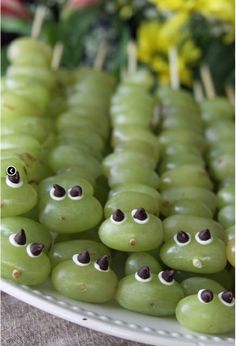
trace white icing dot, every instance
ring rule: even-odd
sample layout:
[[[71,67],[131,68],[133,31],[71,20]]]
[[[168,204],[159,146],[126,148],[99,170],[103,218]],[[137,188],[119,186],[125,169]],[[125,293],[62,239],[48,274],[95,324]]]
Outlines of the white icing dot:
[[[196,258],[193,258],[192,262],[194,267],[198,268],[202,268],[203,266],[202,261],[200,259],[195,257]]]
[[[174,238],[173,238],[177,245],[181,246],[185,246],[189,244],[191,241],[191,235],[189,233],[185,232],[188,236],[189,237],[188,241],[184,243],[180,242],[179,241],[177,238],[177,234],[174,235]]]
[[[151,281],[153,277],[151,273],[150,272],[150,277],[146,279],[141,278],[138,274],[138,272],[136,272],[135,275],[135,279],[140,282],[145,283],[146,283]]]
[[[234,297],[231,303],[229,303],[224,300],[223,300],[222,296],[224,292],[220,292],[218,295],[218,296],[220,300],[225,306],[229,307],[233,307],[235,304],[235,300]]]
[[[100,271],[103,272],[109,272],[110,270],[110,269],[109,266],[107,270],[102,270],[98,264],[99,263],[94,262],[94,267],[95,269]]]
[[[168,282],[162,277],[162,275],[163,271],[162,271],[158,273],[158,277],[161,283],[165,285],[170,286],[174,284],[175,280],[173,279],[172,281]]]
[[[14,188],[18,188],[22,186],[23,185],[23,181],[21,179],[18,183],[14,183],[9,180],[8,176],[6,176],[6,183],[9,187]]]
[[[138,209],[134,209],[133,211],[132,209],[131,216],[132,216],[134,221],[137,223],[141,224],[145,224],[148,223],[150,218],[149,217],[148,213],[145,214],[147,214],[147,218],[144,220],[140,220],[134,217],[135,214]]]
[[[197,232],[195,235],[195,238],[198,243],[202,245],[207,245],[211,243],[212,243],[213,239],[212,236],[210,239],[206,240],[201,240],[199,237],[199,233],[201,232]]]
[[[27,244],[22,245],[17,243],[14,238],[15,238],[16,234],[17,233],[14,233],[9,236],[9,241],[13,246],[18,247],[25,247],[26,245]]]
[[[70,193],[72,189],[73,188],[70,188],[67,193],[68,197],[72,200],[81,200],[84,196],[83,192],[82,195],[73,197],[73,195],[72,197]]]
[[[60,197],[55,196],[54,193],[55,189],[53,187],[50,191],[50,196],[53,200],[60,201],[65,199],[66,197],[66,193],[64,196]]]
[[[73,255],[72,259],[75,264],[82,267],[88,266],[91,262],[85,263],[80,262],[78,259],[79,254],[74,254],[76,255]]]

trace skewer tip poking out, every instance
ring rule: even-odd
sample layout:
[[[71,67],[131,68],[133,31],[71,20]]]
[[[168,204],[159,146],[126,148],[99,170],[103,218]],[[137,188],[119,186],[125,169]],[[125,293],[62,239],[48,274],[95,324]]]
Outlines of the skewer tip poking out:
[[[100,70],[102,69],[106,59],[108,52],[108,45],[106,41],[104,39],[99,45],[96,57],[95,58],[94,64],[94,68]]]
[[[128,76],[131,77],[136,73],[137,69],[137,50],[136,43],[134,41],[130,41],[127,46],[128,62]]]
[[[38,6],[36,9],[36,10],[33,22],[32,24],[31,37],[36,38],[38,38],[40,34],[42,27],[43,22],[45,18],[47,10],[45,6]]]
[[[207,97],[210,99],[214,98],[216,95],[215,89],[211,74],[209,67],[210,66],[203,64],[200,68],[200,73],[202,81]]]
[[[231,103],[231,104],[235,105],[235,92],[234,88],[230,85],[226,85],[225,90],[226,95],[228,99]]]
[[[175,90],[179,89],[180,84],[179,77],[178,57],[178,52],[176,47],[171,47],[169,50],[168,54],[169,62],[170,80],[171,88]]]
[[[51,66],[53,70],[57,70],[59,68],[61,60],[63,54],[64,46],[62,42],[58,42],[55,46],[53,52],[52,61]]]
[[[195,81],[193,84],[193,91],[195,99],[198,103],[202,103],[204,100],[204,94],[202,86],[200,82],[201,81]]]

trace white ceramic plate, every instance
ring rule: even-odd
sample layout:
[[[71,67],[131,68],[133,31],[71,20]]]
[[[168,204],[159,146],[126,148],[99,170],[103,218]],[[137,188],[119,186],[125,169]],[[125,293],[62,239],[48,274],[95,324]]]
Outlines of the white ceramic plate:
[[[164,346],[225,346],[234,345],[234,340],[233,335],[216,336],[204,335],[193,333],[181,327],[175,319],[167,318],[160,318],[143,315],[135,313],[122,309],[114,302],[108,304],[102,305],[89,304],[75,301],[64,297],[58,294],[52,289],[48,283],[42,286],[33,289],[27,286],[19,285],[6,280],[2,280],[1,285],[1,290],[31,305],[56,316],[75,323],[104,333],[123,338],[144,343],[151,345]]]

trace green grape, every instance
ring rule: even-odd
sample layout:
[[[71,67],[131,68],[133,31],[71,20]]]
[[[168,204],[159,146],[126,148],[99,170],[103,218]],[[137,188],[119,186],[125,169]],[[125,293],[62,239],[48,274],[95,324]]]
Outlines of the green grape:
[[[153,249],[157,247],[162,243],[163,239],[163,235],[162,224],[160,219],[153,215],[148,215],[143,208],[139,209],[135,209],[130,213],[125,213],[118,209],[110,218],[104,221],[101,225],[99,229],[99,236],[102,242],[107,246],[113,249],[121,251],[136,252],[143,251],[147,251]]]
[[[223,300],[222,297],[226,297],[228,293],[233,294],[225,291],[223,296],[223,292],[218,295],[208,290],[200,290],[197,294],[191,295],[182,299],[178,304],[176,308],[176,317],[179,323],[185,327],[193,331],[202,333],[213,334],[219,334],[229,332],[234,329],[234,302],[228,303]],[[205,301],[200,297],[204,297]]]
[[[235,239],[235,225],[233,225],[228,228],[224,230],[224,238],[225,242],[229,241],[230,240]]]
[[[20,215],[32,209],[36,205],[37,201],[37,193],[35,189],[28,183],[25,172],[21,173],[24,168],[20,166],[15,167],[11,165],[9,160],[9,165],[5,173],[5,177],[2,175],[1,182],[1,211],[2,217],[11,216],[15,216]],[[16,163],[14,160],[11,162]],[[19,171],[17,171],[18,167],[19,167]]]
[[[76,167],[79,169],[81,168],[87,172],[87,175],[92,177],[96,179],[100,175],[101,169],[100,164],[96,158],[92,155],[87,152],[89,151],[82,151],[81,149],[68,145],[61,145],[56,147],[50,152],[48,161],[50,166],[53,170],[55,172],[62,168],[66,169],[70,167]]]
[[[127,212],[131,211],[136,208],[144,208],[148,212],[157,216],[159,215],[160,205],[160,200],[144,192],[126,191],[122,191],[108,199],[106,203],[104,209],[104,214],[106,219],[114,212],[119,208],[123,211]]]
[[[205,162],[204,162],[203,158],[196,154],[189,152],[191,153],[182,153],[174,155],[168,155],[162,162],[158,171],[162,174],[167,171],[178,168],[182,167],[184,165],[191,165],[198,166],[202,168],[206,167],[205,166]]]
[[[162,125],[162,129],[165,130],[171,129],[170,130],[182,129],[191,131],[195,131],[201,134],[203,131],[203,123],[201,119],[196,117],[194,117],[194,122],[192,118],[193,117],[185,117],[184,118],[182,114],[180,115],[173,116],[167,117],[163,117]]]
[[[2,135],[1,138],[1,150],[8,152],[17,152],[24,151],[32,155],[37,157],[40,153],[41,147],[40,143],[33,136],[22,134],[17,134],[17,136],[14,134],[10,135]]]
[[[180,129],[176,129],[178,130],[168,130],[162,131],[159,137],[159,141],[163,149],[173,142],[182,143],[188,146],[192,146],[197,148],[198,149],[202,152],[204,152],[206,148],[205,140],[204,139],[201,135],[196,133],[193,130],[192,132]]]
[[[127,184],[131,184],[133,183],[147,185],[154,188],[158,188],[159,184],[159,177],[156,172],[151,170],[144,166],[140,166],[140,163],[129,163],[129,165],[128,165],[124,163],[120,163],[120,164],[112,167],[110,171],[109,179],[109,185],[113,188],[114,188],[120,185]]]
[[[224,207],[218,212],[217,219],[221,225],[225,228],[227,228],[235,224],[235,206],[233,205],[228,205]]]
[[[27,245],[27,237],[23,245],[18,245],[13,239],[13,245],[7,237],[2,237],[1,246],[1,276],[7,279],[12,280],[20,284],[27,285],[37,285],[42,283],[46,280],[49,275],[51,269],[50,262],[46,254],[42,250],[44,245],[40,243],[33,243]],[[14,234],[11,235],[14,237]]]
[[[186,279],[181,282],[181,284],[184,290],[186,296],[197,294],[200,289],[202,289],[206,288],[211,290],[215,293],[219,293],[223,291],[224,291],[225,288],[222,285],[215,281],[211,279],[204,277],[200,277],[202,276],[196,277],[195,276]]]
[[[207,154],[207,161],[210,162],[215,159],[216,159],[220,156],[225,154],[226,153],[229,155],[234,155],[235,151],[234,144],[234,140],[233,143],[230,139],[228,142],[226,138],[224,141],[216,144],[210,148]]]
[[[131,125],[138,126],[149,129],[154,115],[154,109],[149,107],[140,107],[142,104],[141,102],[140,106],[137,104],[134,109],[133,107],[132,109],[130,105],[124,103],[122,109],[119,105],[119,108],[114,106],[110,109],[116,111],[116,114],[112,116],[112,121],[113,127],[116,127],[122,125]],[[118,108],[117,110],[115,109]]]
[[[129,275],[134,273],[138,271],[141,267],[145,266],[149,267],[151,272],[154,273],[159,273],[162,269],[161,265],[159,263],[153,256],[148,253],[142,252],[138,252],[140,253],[136,253],[130,254],[126,260],[125,265],[125,275]]]
[[[226,244],[226,254],[228,262],[234,267],[235,267],[235,239],[233,239],[229,240]]]
[[[188,215],[174,215],[165,219],[163,222],[164,237],[166,241],[174,236],[178,232],[182,230],[186,231],[192,235],[194,235],[198,232],[205,229],[209,229],[211,233],[221,239],[224,237],[223,233],[223,229],[222,225],[217,222],[213,220],[208,218]]]
[[[147,90],[151,89],[155,82],[155,80],[151,72],[145,69],[140,69],[134,73],[132,76],[128,76],[128,83],[136,85],[141,85],[143,89],[143,90]]]
[[[115,147],[115,153],[125,152],[126,151],[131,152],[136,154],[138,153],[146,156],[147,159],[154,160],[156,165],[159,160],[160,156],[159,152],[154,154],[154,153],[150,144],[144,141],[140,140],[132,140],[128,141],[121,143]]]
[[[182,89],[174,90],[169,87],[165,86],[161,86],[163,87],[158,88],[158,94],[161,100],[165,106],[173,106],[177,107],[182,106],[190,107],[196,109],[200,111],[199,107],[197,103],[194,99],[192,94]],[[190,111],[189,114],[187,113],[188,115],[192,113]]]
[[[51,62],[52,56],[52,50],[48,45],[33,38],[27,37],[23,37],[16,39],[10,44],[7,52],[9,61],[14,64],[21,65],[21,64],[28,65],[28,64],[36,66],[38,65],[45,66],[49,66]]]
[[[8,118],[8,116],[16,117],[25,116],[40,116],[41,112],[40,108],[38,108],[34,102],[33,102],[28,98],[24,96],[15,94],[15,93],[7,91],[7,92],[2,93],[1,98],[1,117]]]
[[[166,217],[173,215],[190,215],[208,218],[212,218],[213,217],[213,213],[212,212],[205,204],[200,202],[196,203],[196,201],[195,200],[185,199],[180,199],[173,203],[171,206],[161,207],[161,213]]]
[[[166,171],[160,178],[160,189],[161,191],[165,190],[169,188],[178,187],[192,186],[199,187],[211,190],[213,186],[212,182],[211,182],[207,173],[202,167],[191,165],[184,165],[179,167],[178,167],[169,171]]]
[[[102,208],[98,200],[91,195],[91,190],[87,189],[90,185],[88,181],[85,185],[83,179],[78,177],[76,183],[74,177],[70,177],[68,174],[63,176],[51,177],[42,182],[40,186],[39,203],[39,218],[40,222],[49,228],[59,233],[76,233],[88,230],[96,226],[101,221],[103,214]],[[64,185],[58,181],[62,182],[65,181]]]
[[[196,187],[192,186],[188,186],[186,187],[178,187],[166,189],[164,192],[163,190],[161,195],[162,199],[162,208],[171,208],[174,203],[179,200],[184,199],[189,199],[194,201],[198,204],[200,202],[204,204],[214,213],[214,212],[216,208],[216,197],[214,193],[204,188]]]
[[[195,234],[195,237],[184,231],[180,231],[171,239],[170,239],[161,247],[160,254],[162,261],[168,266],[175,269],[197,273],[215,273],[225,268],[226,262],[225,245],[223,241],[218,238],[213,236],[209,230],[203,230]]]
[[[164,272],[160,272],[159,275],[150,273],[148,267],[143,267],[135,274],[127,276],[120,280],[116,294],[116,298],[119,304],[126,309],[154,316],[169,316],[174,315],[176,306],[179,300],[185,296],[182,287],[173,278],[171,282],[166,282],[161,276]],[[145,271],[151,276],[144,279],[140,278],[139,273]]]
[[[52,237],[49,231],[46,227],[35,221],[25,217],[17,216],[19,217],[10,217],[2,218],[1,223],[1,235],[8,238],[10,234],[14,233],[18,233],[22,228],[25,232],[26,237],[28,243],[41,243],[45,244],[44,251],[48,251],[50,249],[52,242]]]
[[[235,162],[234,155],[225,153],[214,159],[210,162],[210,172],[213,178],[218,181],[221,181],[225,179],[225,177],[229,178],[230,177],[234,178],[235,172]]]
[[[93,229],[78,233],[70,233],[72,234],[67,233],[63,234],[64,233],[57,234],[55,240],[54,239],[54,244],[71,240],[75,240],[79,239],[88,240],[86,239],[92,240],[97,242],[101,242],[100,241],[98,234],[98,230],[95,228],[93,228]]]
[[[232,204],[230,205],[234,204],[235,188],[236,187],[232,184],[224,187],[219,190],[217,194],[217,204],[218,208],[222,208],[226,206]]]
[[[53,286],[58,292],[68,297],[76,300],[94,303],[103,303],[110,300],[114,296],[118,280],[115,274],[109,267],[105,270],[103,270],[98,267],[92,262],[87,263],[83,267],[78,260],[74,259],[74,255],[77,259],[79,256],[74,254],[73,259],[65,261],[60,263],[53,269],[51,278]]]
[[[207,142],[210,146],[218,145],[218,143],[225,142],[225,141],[233,143],[235,139],[235,136],[234,129],[232,126],[232,121],[219,121],[208,127],[205,134]]]
[[[85,239],[74,239],[76,240],[71,240],[58,242],[54,245],[50,252],[49,256],[51,263],[52,267],[55,267],[58,263],[71,259],[73,255],[77,252],[80,253],[84,251],[88,251],[90,255],[92,261],[95,261],[96,259],[101,257],[105,255],[111,256],[109,249],[101,243],[96,241]]]
[[[140,184],[136,184],[132,183],[133,184],[123,184],[111,190],[109,194],[111,198],[112,197],[123,192],[139,192],[148,195],[154,199],[159,200],[160,202],[161,197],[158,191],[155,189],[147,185]]]
[[[179,156],[188,154],[197,156],[197,157],[201,158],[202,156],[201,152],[196,148],[191,146],[187,147],[184,144],[180,143],[170,143],[165,149],[165,156],[167,159],[170,155],[171,158],[174,158],[176,155]]]
[[[205,100],[201,105],[202,113],[202,117],[205,122],[210,123],[214,122],[219,119],[222,120],[226,120],[228,119],[233,120],[234,116],[234,108],[232,104],[225,98],[221,97],[214,97],[214,99]]]

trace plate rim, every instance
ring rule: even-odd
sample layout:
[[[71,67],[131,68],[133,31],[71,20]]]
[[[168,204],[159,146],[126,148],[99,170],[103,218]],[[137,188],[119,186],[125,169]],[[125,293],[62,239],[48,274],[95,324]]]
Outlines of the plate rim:
[[[216,346],[218,342],[218,346],[230,346],[234,345],[235,339],[231,337],[226,337],[222,340],[222,336],[200,335],[186,331],[186,336],[182,333],[164,331],[162,330],[157,331],[152,328],[146,327],[141,330],[137,328],[132,329],[130,324],[121,320],[114,320],[109,317],[92,312],[85,309],[68,303],[62,300],[61,301],[50,295],[40,291],[40,289],[22,285],[16,284],[1,277],[1,291],[2,291],[32,306],[52,315],[93,330],[117,337],[132,341],[136,341],[150,345],[161,346]],[[80,302],[76,302],[78,306]],[[177,339],[181,336],[181,339]]]

